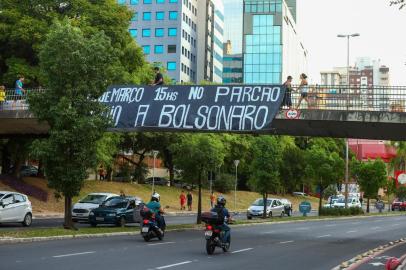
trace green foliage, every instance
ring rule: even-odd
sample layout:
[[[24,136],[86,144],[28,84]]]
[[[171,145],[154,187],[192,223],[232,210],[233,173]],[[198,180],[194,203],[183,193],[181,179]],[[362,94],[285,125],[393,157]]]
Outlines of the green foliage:
[[[364,213],[363,209],[359,207],[339,208],[328,208],[322,207],[319,214],[321,216],[350,216],[363,215]]]
[[[396,157],[391,160],[392,169],[393,168],[396,170],[406,170],[406,142],[402,141],[398,141],[400,142],[393,142],[392,141],[391,146],[396,148]]]
[[[373,161],[369,160],[368,162],[361,162],[353,159],[351,163],[351,168],[352,174],[357,181],[361,188],[364,193],[364,197],[369,199],[372,198],[376,198],[378,194],[379,189],[385,186],[387,181],[387,176],[385,163],[381,160],[377,159]]]
[[[231,174],[223,174],[225,173],[218,175],[216,179],[213,183],[213,189],[221,193],[227,193],[234,189],[235,183],[235,176]]]
[[[400,186],[402,187],[398,187],[395,192],[396,196],[401,199],[406,199],[406,187],[404,186]]]
[[[52,0],[1,0],[0,31],[0,80],[11,88],[19,73],[26,76],[26,85],[33,87],[46,84],[47,78],[39,73],[39,53],[54,21],[60,21],[64,19],[69,19],[73,25],[81,29],[85,37],[89,37],[100,31],[104,31],[106,36],[110,37],[112,47],[117,50],[119,65],[108,67],[115,71],[113,81],[117,82],[148,83],[153,75],[152,69],[146,63],[141,48],[136,45],[128,32],[128,23],[133,15],[126,6],[118,5],[116,0],[91,1],[83,0],[56,1]]]
[[[329,186],[325,189],[323,193],[323,197],[324,199],[328,199],[331,196],[337,195],[337,192],[336,185],[331,185]]]
[[[97,143],[101,138],[108,124],[105,117],[106,109],[97,99],[111,82],[112,67],[118,63],[117,51],[112,46],[110,40],[102,31],[87,37],[79,28],[72,25],[71,21],[65,20],[53,25],[43,44],[40,53],[41,70],[48,83],[48,90],[29,97],[30,107],[40,121],[47,121],[50,127],[49,136],[46,140],[38,141],[37,145],[41,150],[37,151],[43,160],[49,185],[56,190],[57,194],[65,195],[65,225],[71,228],[70,214],[71,198],[78,195],[84,181],[87,177],[87,170],[96,166],[97,157],[96,152]]]
[[[116,156],[119,151],[119,145],[122,141],[122,135],[118,133],[104,133],[101,139],[97,141],[96,150],[97,165],[101,164],[102,165],[107,169],[111,169],[113,167],[115,159]]]
[[[286,146],[284,149],[282,155],[282,160],[280,169],[281,177],[282,184],[285,192],[291,193],[297,190],[301,190],[301,186],[303,183],[304,178],[305,162],[305,152],[295,145],[295,144]]]

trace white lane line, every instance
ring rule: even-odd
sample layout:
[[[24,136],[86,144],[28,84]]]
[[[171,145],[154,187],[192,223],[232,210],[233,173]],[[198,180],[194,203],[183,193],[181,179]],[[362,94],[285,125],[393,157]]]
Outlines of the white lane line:
[[[350,224],[355,225],[360,224],[362,222],[353,222]]]
[[[325,235],[318,236],[315,238],[322,238],[329,237],[332,235],[329,234]]]
[[[311,228],[307,227],[299,227],[301,228],[296,228],[296,230],[308,230]]]
[[[90,252],[75,253],[60,255],[56,255],[52,257],[54,258],[59,258],[66,257],[75,256],[84,255],[96,253],[95,251],[88,251]]]
[[[292,243],[295,241],[291,240],[289,241],[280,242],[280,244]]]
[[[243,252],[252,250],[254,248],[245,248],[247,249],[243,249],[231,252],[233,254]]]
[[[358,231],[356,230],[351,230],[349,231],[345,232],[347,233],[356,233]]]
[[[376,227],[371,228],[372,230],[376,230],[382,228],[378,226]]]
[[[372,221],[375,222],[380,222],[384,220],[380,219],[378,220]]]
[[[168,244],[175,244],[175,242],[162,242],[160,243],[156,243],[148,244],[148,246],[165,245]]]
[[[392,225],[393,227],[401,225],[397,223]]]
[[[324,226],[328,227],[334,227],[338,225],[336,224],[329,224]]]
[[[263,234],[271,234],[275,232],[276,231],[270,231],[262,233]]]
[[[178,266],[192,263],[192,261],[185,261],[183,262],[177,263],[169,265],[168,265],[163,266],[159,267],[154,268],[158,270],[162,269],[165,269]]]

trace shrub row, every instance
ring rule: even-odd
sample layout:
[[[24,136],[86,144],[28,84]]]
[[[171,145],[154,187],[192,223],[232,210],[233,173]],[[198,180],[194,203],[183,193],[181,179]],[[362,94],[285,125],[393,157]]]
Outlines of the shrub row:
[[[364,214],[364,213],[363,209],[359,207],[339,208],[325,208],[323,207],[320,212],[319,215],[322,216],[347,216],[360,215]]]

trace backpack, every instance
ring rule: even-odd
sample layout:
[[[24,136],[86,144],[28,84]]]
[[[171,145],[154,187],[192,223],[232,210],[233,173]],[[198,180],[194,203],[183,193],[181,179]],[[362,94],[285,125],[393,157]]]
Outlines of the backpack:
[[[211,211],[217,213],[217,224],[221,225],[222,224],[224,223],[225,219],[224,211],[222,210],[225,208],[221,207],[215,206],[215,208]]]

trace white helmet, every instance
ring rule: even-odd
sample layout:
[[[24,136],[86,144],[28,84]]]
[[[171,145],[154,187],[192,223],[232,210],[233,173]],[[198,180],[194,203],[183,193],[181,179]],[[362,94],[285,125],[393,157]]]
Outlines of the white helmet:
[[[160,195],[158,193],[154,192],[152,195],[151,201],[152,200],[154,199],[157,200],[159,203],[160,199]]]

